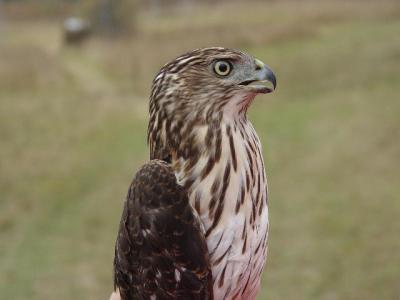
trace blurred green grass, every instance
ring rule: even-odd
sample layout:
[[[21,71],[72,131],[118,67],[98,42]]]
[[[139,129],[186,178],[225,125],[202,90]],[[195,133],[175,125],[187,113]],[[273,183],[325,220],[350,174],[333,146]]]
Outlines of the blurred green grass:
[[[301,2],[285,1],[224,4],[202,7],[192,12],[173,11],[157,17],[147,12],[140,12],[135,36],[111,41],[94,38],[80,48],[67,48],[62,45],[60,28],[54,19],[10,19],[3,28],[0,44],[0,212],[0,290],[3,299],[106,299],[112,288],[113,247],[124,198],[133,173],[148,157],[146,144],[147,100],[152,78],[162,64],[183,52],[196,47],[219,45],[238,48],[249,52],[268,63],[278,76],[278,89],[275,94],[260,97],[253,105],[249,116],[262,140],[269,178],[271,224],[269,258],[259,299],[398,299],[400,295],[400,223],[398,219],[400,212],[400,100],[400,37],[400,5],[397,1]]]

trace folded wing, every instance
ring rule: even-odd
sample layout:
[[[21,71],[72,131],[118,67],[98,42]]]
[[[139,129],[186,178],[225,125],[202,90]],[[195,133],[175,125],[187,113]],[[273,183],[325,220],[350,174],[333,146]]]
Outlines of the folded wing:
[[[186,190],[181,186],[177,184],[172,168],[166,163],[160,160],[152,160],[141,168],[137,173],[130,187],[125,203],[115,248],[114,271],[114,281],[115,289],[119,289],[121,300],[146,299],[212,299],[212,278],[209,263],[208,252],[203,232],[199,221],[189,203]]]

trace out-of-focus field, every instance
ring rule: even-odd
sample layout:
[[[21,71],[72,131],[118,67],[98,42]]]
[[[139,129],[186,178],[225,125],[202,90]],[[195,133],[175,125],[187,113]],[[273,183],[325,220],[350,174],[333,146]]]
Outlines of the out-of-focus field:
[[[177,10],[159,15],[142,12],[138,14],[136,33],[131,38],[107,39],[92,38],[80,48],[65,47],[62,42],[60,23],[50,18],[4,18],[0,28],[0,299],[106,299],[111,291],[113,248],[123,200],[133,174],[149,157],[146,143],[147,99],[152,78],[165,62],[192,48],[217,45],[240,48],[267,62],[279,77],[277,93],[259,97],[254,103],[249,116],[262,140],[269,178],[271,226],[269,256],[259,299],[400,299],[400,1],[285,1],[236,3]]]

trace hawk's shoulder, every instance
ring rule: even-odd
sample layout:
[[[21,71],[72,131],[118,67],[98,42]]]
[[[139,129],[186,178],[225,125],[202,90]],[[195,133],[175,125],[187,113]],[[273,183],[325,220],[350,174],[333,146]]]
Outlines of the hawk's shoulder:
[[[130,187],[125,203],[115,248],[114,271],[115,288],[119,288],[122,300],[143,299],[212,299],[212,279],[206,242],[198,219],[189,203],[187,191],[177,183],[173,170],[166,162],[159,160],[152,160],[143,166],[136,174]]]

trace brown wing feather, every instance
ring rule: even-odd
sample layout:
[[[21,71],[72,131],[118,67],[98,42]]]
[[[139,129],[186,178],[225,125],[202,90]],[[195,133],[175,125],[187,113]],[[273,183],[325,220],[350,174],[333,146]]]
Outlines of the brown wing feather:
[[[178,185],[171,167],[166,163],[160,160],[152,160],[141,168],[137,173],[130,187],[125,203],[115,248],[114,271],[114,285],[120,290],[121,300],[146,299],[212,299],[212,279],[206,242],[198,220],[189,204],[187,193],[184,188]]]

